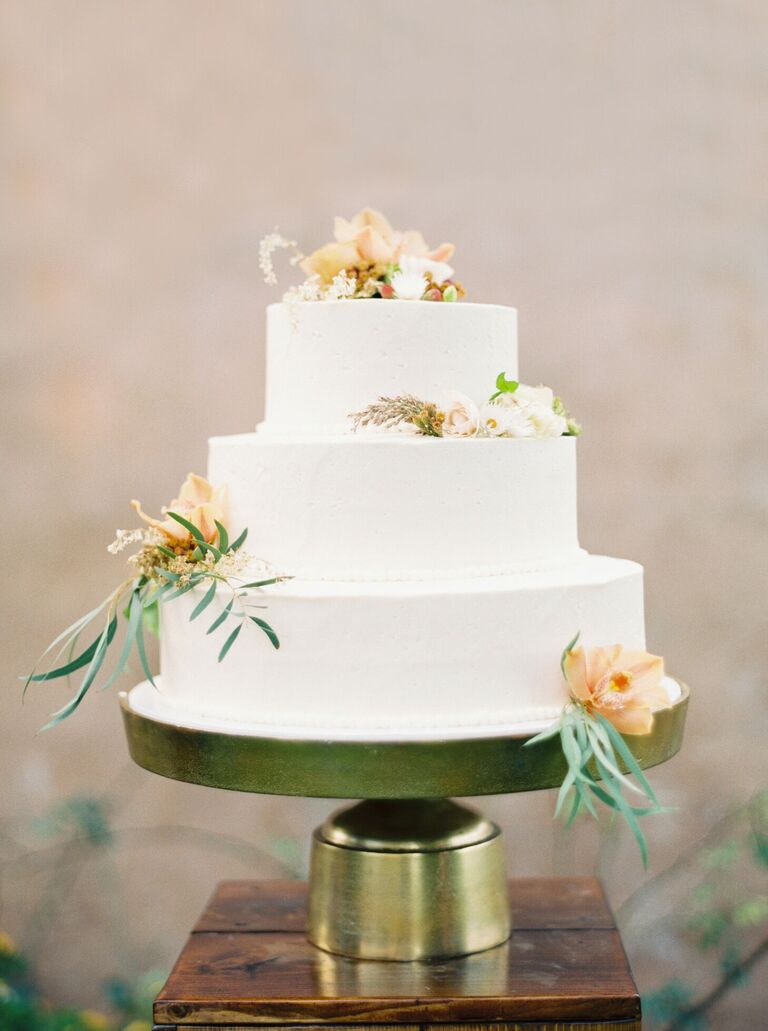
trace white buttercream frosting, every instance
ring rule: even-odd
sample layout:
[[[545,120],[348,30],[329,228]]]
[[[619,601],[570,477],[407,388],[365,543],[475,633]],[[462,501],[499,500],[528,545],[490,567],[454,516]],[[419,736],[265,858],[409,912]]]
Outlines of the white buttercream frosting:
[[[228,484],[232,533],[249,528],[249,547],[284,572],[302,579],[364,580],[416,580],[496,575],[565,565],[581,557],[577,538],[575,438],[509,440],[449,438],[438,439],[389,433],[349,435],[335,438],[275,439],[253,434],[215,438],[210,441],[209,479]]]
[[[163,701],[179,710],[264,725],[371,730],[486,726],[555,717],[568,697],[559,665],[559,653],[579,629],[585,642],[621,643],[630,648],[644,648],[642,568],[631,562],[589,555],[567,569],[484,579],[411,583],[363,584],[292,581],[262,591],[259,601],[268,607],[259,614],[276,629],[282,645],[276,652],[257,627],[246,628],[221,664],[216,659],[224,637],[203,634],[198,621],[190,623],[189,617],[202,588],[163,605],[161,647]],[[221,605],[229,599],[222,591]]]

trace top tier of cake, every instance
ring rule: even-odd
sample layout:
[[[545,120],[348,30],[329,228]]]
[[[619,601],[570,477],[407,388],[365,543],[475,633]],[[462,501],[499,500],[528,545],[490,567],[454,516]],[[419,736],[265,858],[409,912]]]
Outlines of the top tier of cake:
[[[517,313],[513,307],[468,303],[366,300],[269,305],[267,317],[267,367],[265,420],[259,432],[281,435],[325,435],[349,431],[348,416],[379,397],[409,393],[435,400],[449,390],[460,391],[479,402],[488,398],[499,371],[515,378],[517,371]]]

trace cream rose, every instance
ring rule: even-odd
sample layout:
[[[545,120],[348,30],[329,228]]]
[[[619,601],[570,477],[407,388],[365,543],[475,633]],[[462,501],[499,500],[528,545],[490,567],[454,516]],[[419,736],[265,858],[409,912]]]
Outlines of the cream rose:
[[[477,406],[472,399],[459,392],[452,392],[443,399],[438,405],[439,410],[443,412],[445,416],[442,426],[443,436],[470,437],[476,435],[480,425],[480,414]]]

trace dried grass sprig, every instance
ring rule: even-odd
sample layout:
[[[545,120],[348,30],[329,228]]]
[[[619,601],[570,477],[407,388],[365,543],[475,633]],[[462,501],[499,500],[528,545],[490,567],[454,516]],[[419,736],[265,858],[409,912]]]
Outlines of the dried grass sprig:
[[[361,411],[350,415],[354,431],[369,426],[374,426],[382,428],[390,428],[402,423],[415,421],[430,405],[426,402],[410,394],[393,397],[380,396],[377,401],[369,405]]]

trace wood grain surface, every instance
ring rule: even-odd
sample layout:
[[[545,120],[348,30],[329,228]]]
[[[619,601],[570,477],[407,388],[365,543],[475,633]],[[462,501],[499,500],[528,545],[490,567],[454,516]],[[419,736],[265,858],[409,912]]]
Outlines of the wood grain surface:
[[[218,888],[191,935],[155,1005],[155,1027],[159,1029],[182,1027],[210,1028],[343,1026],[371,1031],[397,1025],[398,1031],[421,1031],[424,1024],[439,1024],[443,1031],[479,1031],[490,1024],[499,1029],[627,1029],[639,1028],[640,1004],[618,933],[599,883],[591,878],[532,878],[510,882],[514,930],[509,942],[492,950],[462,958],[431,962],[395,963],[354,960],[323,953],[305,941],[306,885],[300,882],[224,882]]]

